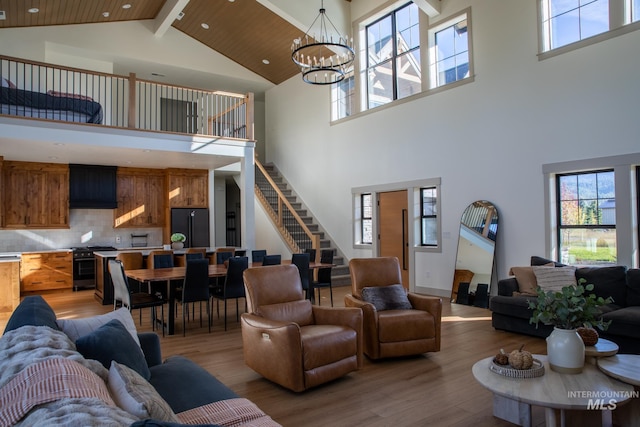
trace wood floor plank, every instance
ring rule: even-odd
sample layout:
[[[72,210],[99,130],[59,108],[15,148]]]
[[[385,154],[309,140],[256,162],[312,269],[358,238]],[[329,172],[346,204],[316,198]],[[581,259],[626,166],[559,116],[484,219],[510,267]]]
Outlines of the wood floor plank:
[[[478,360],[497,353],[501,347],[508,351],[522,346],[534,353],[546,353],[546,344],[543,339],[494,330],[491,326],[490,310],[444,302],[443,306],[442,347],[440,352],[411,357],[373,362],[365,358],[364,368],[338,380],[302,393],[294,393],[264,379],[244,364],[240,326],[236,319],[235,304],[229,304],[228,331],[224,331],[222,312],[218,318],[214,310],[214,324],[211,334],[207,332],[206,322],[200,327],[196,308],[196,319],[187,324],[186,337],[182,337],[182,319],[180,309],[176,321],[176,335],[161,338],[163,356],[182,355],[196,362],[241,396],[250,399],[275,420],[285,426],[394,426],[512,426],[507,422],[494,418],[492,414],[492,394],[475,381],[471,372],[472,365]],[[94,298],[91,290],[43,295],[60,318],[82,318],[111,311],[113,307],[100,305]],[[145,310],[142,317],[142,325],[138,324],[138,311],[133,312],[133,316],[139,331],[152,331],[149,313]],[[350,287],[338,287],[333,289],[335,306],[343,306],[343,296],[349,291]],[[534,409],[534,425],[543,425],[543,412]],[[0,330],[4,330],[7,315],[0,319]]]

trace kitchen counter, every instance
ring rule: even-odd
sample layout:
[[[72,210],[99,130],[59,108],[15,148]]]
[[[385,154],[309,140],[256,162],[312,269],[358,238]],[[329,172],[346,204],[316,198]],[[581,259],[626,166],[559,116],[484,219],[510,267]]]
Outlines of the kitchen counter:
[[[20,262],[21,257],[21,253],[12,253],[9,252],[5,253],[0,253],[0,263],[9,262]]]
[[[20,302],[20,259],[19,254],[5,254],[0,257],[0,314],[8,314],[13,312]]]

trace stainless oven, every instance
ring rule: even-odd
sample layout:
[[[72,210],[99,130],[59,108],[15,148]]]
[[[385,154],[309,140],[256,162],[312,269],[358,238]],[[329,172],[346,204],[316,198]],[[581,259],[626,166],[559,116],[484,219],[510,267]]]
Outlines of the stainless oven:
[[[88,246],[86,247],[76,247],[72,248],[73,256],[73,286],[74,290],[83,289],[90,289],[95,288],[96,282],[96,268],[94,251],[115,251],[116,248],[105,246]]]

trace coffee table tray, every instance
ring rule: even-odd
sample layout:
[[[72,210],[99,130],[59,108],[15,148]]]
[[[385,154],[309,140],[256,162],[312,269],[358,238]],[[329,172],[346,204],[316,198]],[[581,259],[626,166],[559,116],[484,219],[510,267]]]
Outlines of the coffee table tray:
[[[534,358],[532,367],[528,369],[515,369],[508,365],[502,365],[496,364],[493,360],[489,364],[489,369],[494,373],[508,377],[515,378],[535,378],[544,375],[544,371],[545,371],[543,363],[539,360]]]

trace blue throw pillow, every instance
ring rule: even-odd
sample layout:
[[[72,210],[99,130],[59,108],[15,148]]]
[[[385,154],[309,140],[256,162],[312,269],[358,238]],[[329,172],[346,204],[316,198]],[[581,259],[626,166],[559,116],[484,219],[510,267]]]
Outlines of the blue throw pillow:
[[[411,309],[413,308],[406,294],[405,290],[401,284],[393,284],[395,285],[368,287],[363,287],[361,293],[363,301],[371,303],[375,306],[377,311],[407,309]]]
[[[151,375],[143,353],[141,349],[121,322],[114,319],[103,325],[89,334],[81,337],[76,340],[76,344],[77,350],[86,358],[93,359],[98,361],[109,370],[112,360],[127,366],[135,371],[148,381]]]
[[[56,315],[54,311],[40,295],[25,297],[12,314],[6,326],[4,333],[27,325],[38,326],[47,326],[55,330],[60,330],[56,322]]]

